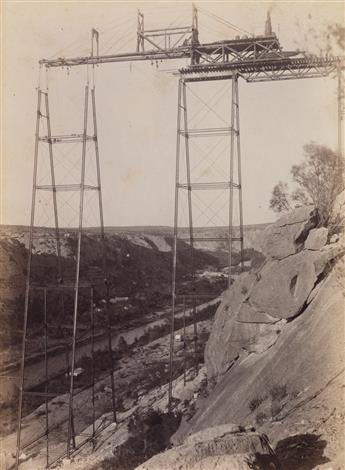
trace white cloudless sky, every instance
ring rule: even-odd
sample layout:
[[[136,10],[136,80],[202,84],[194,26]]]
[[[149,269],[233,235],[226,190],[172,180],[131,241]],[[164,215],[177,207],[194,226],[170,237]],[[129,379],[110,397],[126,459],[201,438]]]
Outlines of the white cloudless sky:
[[[90,31],[93,26],[100,30],[100,52],[135,51],[136,11],[139,7],[144,13],[147,26],[190,25],[192,5],[186,2],[52,2],[3,2],[2,27],[2,187],[1,224],[29,224],[33,162],[38,62],[41,58],[86,55],[90,47]],[[106,64],[96,68],[97,110],[105,220],[105,225],[172,225],[173,219],[177,92],[177,77],[166,71],[178,65],[167,62],[156,65],[137,63]],[[291,165],[301,161],[303,144],[313,141],[336,148],[337,132],[336,80],[328,78],[251,84],[240,81],[240,109],[243,174],[244,223],[268,222],[274,218],[268,204],[272,188],[279,180],[288,181]],[[248,31],[263,35],[267,9],[271,10],[273,27],[286,51],[311,46],[309,37],[304,36],[312,26],[318,33],[325,25],[344,21],[344,2],[243,2],[195,2],[200,8],[199,38],[201,42],[235,37],[234,31],[218,23],[202,10],[208,11]],[[85,83],[85,69],[50,70],[48,80],[51,91],[51,111],[53,133],[80,131],[82,120],[83,90]]]

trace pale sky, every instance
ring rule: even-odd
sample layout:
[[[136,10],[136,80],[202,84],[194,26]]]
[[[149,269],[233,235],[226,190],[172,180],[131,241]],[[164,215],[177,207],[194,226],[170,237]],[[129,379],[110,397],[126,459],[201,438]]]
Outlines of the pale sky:
[[[2,21],[2,185],[1,224],[29,224],[33,162],[38,62],[41,58],[83,55],[89,51],[91,27],[100,29],[100,52],[135,51],[136,17],[137,7],[144,12],[146,25],[156,27],[189,25],[191,21],[191,4],[184,2],[62,2],[3,2]],[[177,78],[167,71],[177,65],[167,62],[156,65],[137,63],[105,64],[96,69],[97,109],[103,191],[105,225],[172,225],[175,167]],[[275,215],[267,208],[271,190],[279,180],[288,181],[291,165],[301,161],[303,145],[311,141],[328,145],[335,149],[337,141],[336,80],[328,78],[252,84],[240,81],[240,106],[244,215],[245,224],[271,221]],[[235,32],[219,24],[202,10],[211,12],[250,32],[263,34],[267,8],[271,8],[273,27],[286,51],[306,47],[305,34],[312,26],[317,32],[326,24],[344,21],[344,2],[222,2],[195,2],[199,8],[199,38],[201,42],[235,37]],[[52,91],[50,107],[53,133],[78,131],[78,123],[82,122],[82,95],[85,84],[85,70],[75,69],[70,72],[53,70],[49,74],[49,87]]]

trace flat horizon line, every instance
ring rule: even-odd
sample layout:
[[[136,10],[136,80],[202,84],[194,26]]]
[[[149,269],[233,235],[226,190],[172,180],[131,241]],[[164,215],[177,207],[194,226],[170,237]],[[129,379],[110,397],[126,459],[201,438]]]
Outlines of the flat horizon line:
[[[119,230],[123,231],[127,230],[158,229],[163,229],[171,231],[175,228],[169,225],[126,225],[122,226],[110,225],[105,225],[103,230]],[[13,228],[24,229],[29,230],[30,226],[22,224],[0,224],[0,228]],[[194,226],[193,229],[196,230],[213,230],[226,229],[228,228],[227,224],[222,226],[215,226],[211,227],[199,226]],[[262,222],[260,223],[248,224],[244,224],[243,227],[248,227],[246,228],[265,226],[270,224],[274,222]],[[59,230],[68,231],[73,231],[78,230],[78,227],[59,227]],[[84,226],[82,231],[94,231],[99,229],[99,227],[94,227]],[[39,226],[35,226],[34,229],[55,230],[55,227]],[[179,227],[179,230],[189,230],[189,226]],[[235,228],[239,227],[239,225],[232,226]]]

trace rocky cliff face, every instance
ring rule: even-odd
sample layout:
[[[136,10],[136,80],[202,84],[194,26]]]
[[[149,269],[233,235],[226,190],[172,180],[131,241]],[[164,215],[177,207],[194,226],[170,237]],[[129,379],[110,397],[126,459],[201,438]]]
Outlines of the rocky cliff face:
[[[312,207],[302,207],[267,227],[262,233],[260,246],[267,259],[259,269],[240,275],[225,294],[217,312],[211,334],[206,347],[205,356],[209,386],[209,397],[198,400],[196,413],[190,421],[184,420],[172,440],[183,452],[188,436],[223,425],[235,424],[243,428],[252,426],[259,432],[266,433],[288,470],[319,468],[318,464],[332,461],[332,468],[344,468],[344,373],[345,369],[344,298],[343,290],[345,267],[344,259],[345,247],[343,235],[340,231],[344,221],[342,209],[345,195],[338,197],[338,211],[331,228],[317,228],[317,214]],[[206,462],[203,457],[197,465],[186,467],[200,470]],[[243,468],[224,464],[213,468]],[[229,449],[216,455],[237,453]],[[317,456],[312,465],[307,459],[312,455]],[[156,469],[154,460],[151,465],[143,468]],[[296,454],[291,456],[291,447]]]
[[[304,206],[294,213],[284,217],[266,229],[262,237],[262,250],[266,256],[265,264],[256,271],[238,277],[229,291],[225,294],[223,302],[217,313],[213,329],[207,345],[205,357],[209,379],[217,381],[239,358],[252,353],[262,353],[272,347],[296,318],[308,311],[319,290],[326,298],[330,293],[324,288],[325,280],[335,264],[344,254],[344,245],[340,242],[327,244],[328,231],[324,228],[314,229],[317,222],[314,209]],[[343,296],[339,295],[340,307]]]

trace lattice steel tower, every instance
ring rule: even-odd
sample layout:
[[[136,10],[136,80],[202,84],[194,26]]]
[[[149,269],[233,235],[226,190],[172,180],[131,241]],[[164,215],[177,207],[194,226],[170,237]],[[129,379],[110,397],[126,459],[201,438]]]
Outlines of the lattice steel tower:
[[[18,468],[21,451],[37,443],[46,444],[46,467],[65,455],[70,456],[73,451],[85,442],[94,439],[96,435],[95,420],[95,365],[94,360],[95,324],[94,301],[96,292],[104,297],[106,304],[104,310],[107,320],[110,383],[112,392],[111,402],[114,422],[116,418],[110,312],[108,308],[109,286],[107,272],[102,200],[101,178],[96,115],[95,87],[94,80],[90,83],[88,77],[84,92],[83,121],[76,133],[56,135],[51,131],[55,124],[51,120],[49,104],[49,89],[40,84],[37,91],[37,108],[31,218],[29,236],[27,276],[25,301],[18,423],[16,464]],[[36,385],[31,382],[27,371],[27,363],[30,353],[33,329],[44,337],[40,350],[44,357],[44,382]],[[29,399],[44,404],[44,414],[43,431],[34,436],[28,434],[22,429],[23,411]],[[87,393],[93,423],[91,432],[86,436],[82,434],[83,429],[76,424],[76,417],[85,411],[76,408],[74,404],[75,394]],[[89,352],[92,360],[90,376],[87,380],[78,378],[77,361],[81,359],[77,349],[78,344],[89,343]],[[96,194],[96,206],[98,210],[97,229],[86,237],[85,223],[90,193]],[[59,424],[53,426],[49,421],[49,413],[53,410],[51,400],[59,394],[68,394],[62,413],[64,417]],[[88,248],[83,243],[89,242],[95,237],[102,247],[92,271],[82,262]],[[42,272],[36,246],[43,241],[56,261],[47,274]],[[65,434],[66,446],[58,455],[53,455],[49,448],[49,439],[55,433]],[[52,228],[42,230],[38,223],[40,212],[53,216]],[[71,208],[70,230],[60,226],[60,219],[65,207]],[[59,349],[64,350],[65,360],[63,365],[50,355]],[[68,248],[70,250],[68,259],[62,252]],[[97,32],[92,31],[92,38],[97,40]]]
[[[227,270],[228,286],[231,286],[234,244],[238,245],[237,250],[240,254],[240,263],[243,270],[243,218],[241,162],[239,104],[238,73],[226,76],[187,78],[182,72],[178,87],[175,201],[172,293],[172,316],[170,346],[170,366],[169,401],[171,405],[173,375],[175,316],[178,301],[187,297],[191,298],[194,333],[195,352],[198,337],[196,315],[197,300],[207,299],[204,293],[198,291],[195,285],[195,277],[194,248],[199,244],[206,246],[210,243],[218,243],[227,254]],[[190,246],[192,294],[188,296],[178,292],[177,285],[178,253],[178,239],[186,241]],[[195,120],[189,118],[189,105],[186,94],[205,105],[209,115],[207,122],[214,123],[209,127],[201,127],[197,125],[202,119]],[[204,86],[211,81],[226,82],[225,86],[216,91],[214,104],[212,108],[192,89],[199,85]],[[180,221],[180,205],[182,197],[185,192],[187,199],[187,216],[188,236],[184,236],[184,227]],[[193,152],[191,142],[201,139],[204,144],[195,146]],[[235,235],[234,204],[237,208],[237,226]],[[229,117],[228,122],[222,115],[219,108],[222,108]],[[216,220],[227,230],[212,226]],[[199,117],[202,108],[197,108],[192,115]],[[195,220],[203,227],[201,231],[195,228]],[[206,193],[210,197],[202,199],[199,195]],[[195,215],[195,208],[199,209],[199,214]],[[225,211],[226,219],[221,218]]]

